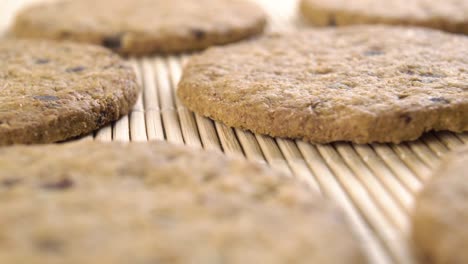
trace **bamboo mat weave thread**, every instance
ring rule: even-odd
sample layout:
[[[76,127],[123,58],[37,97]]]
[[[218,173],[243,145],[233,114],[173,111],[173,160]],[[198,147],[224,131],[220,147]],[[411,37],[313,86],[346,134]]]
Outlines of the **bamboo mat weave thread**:
[[[408,216],[411,211],[414,196],[428,179],[432,170],[439,162],[441,156],[453,149],[468,142],[468,133],[458,134],[447,132],[429,133],[417,141],[398,145],[386,144],[359,145],[348,143],[339,143],[323,145],[315,145],[296,140],[276,139],[232,128],[193,113],[184,107],[175,96],[176,87],[181,75],[183,64],[188,60],[188,55],[180,56],[160,56],[128,60],[135,69],[143,92],[129,115],[80,140],[118,141],[128,142],[133,141],[166,140],[173,143],[222,152],[229,156],[244,156],[250,160],[269,164],[273,167],[301,180],[326,197],[337,202],[348,216],[352,226],[361,240],[371,263],[415,263],[406,238],[410,228]],[[269,31],[289,30],[304,26],[297,16],[297,0],[285,1],[256,0],[270,15]],[[27,2],[35,2],[39,0],[0,0],[0,33],[7,27],[14,11]]]

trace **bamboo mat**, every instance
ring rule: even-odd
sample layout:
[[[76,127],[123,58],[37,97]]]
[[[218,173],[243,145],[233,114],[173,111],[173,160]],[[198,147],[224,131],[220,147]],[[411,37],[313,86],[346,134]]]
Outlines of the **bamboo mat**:
[[[176,144],[183,144],[221,152],[231,156],[244,156],[250,160],[265,163],[303,181],[326,197],[337,202],[347,214],[354,229],[361,240],[371,263],[414,263],[407,238],[410,227],[408,216],[412,208],[414,195],[430,177],[430,172],[439,162],[441,156],[460,145],[468,143],[468,133],[460,134],[445,132],[427,134],[417,141],[403,144],[381,144],[361,145],[346,143],[315,145],[296,140],[276,139],[228,127],[193,113],[186,109],[175,96],[175,90],[181,74],[182,66],[188,59],[188,55],[180,56],[154,57],[130,60],[137,73],[143,92],[132,112],[118,121],[80,140],[119,141],[127,142],[134,141],[166,140]],[[297,0],[285,1],[257,0],[270,14],[269,31],[289,30],[304,26],[296,14]],[[0,0],[0,26],[5,28],[14,11],[23,4],[32,0]]]

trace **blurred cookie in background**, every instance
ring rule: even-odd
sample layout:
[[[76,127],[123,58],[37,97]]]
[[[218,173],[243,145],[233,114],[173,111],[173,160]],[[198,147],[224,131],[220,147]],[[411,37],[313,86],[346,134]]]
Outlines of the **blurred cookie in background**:
[[[216,263],[247,264],[267,263],[276,264],[291,263],[304,264],[308,263],[337,264],[342,263],[359,264],[366,263],[360,244],[348,225],[347,219],[337,207],[295,180],[264,166],[239,159],[230,159],[220,154],[160,142],[138,143],[99,143],[90,142],[34,146],[17,146],[0,148],[0,212],[1,263],[73,263],[129,264],[138,263]]]
[[[198,50],[214,45],[224,44],[237,41],[261,33],[266,25],[266,16],[262,9],[248,0],[108,0],[64,0],[55,2],[39,4],[26,8],[18,13],[11,29],[11,34],[16,37],[39,38],[85,42],[102,45],[124,55],[144,55],[154,53],[174,53]]]
[[[468,251],[464,250],[468,245],[468,228],[466,224],[468,221],[468,144],[447,155],[437,170],[433,173],[433,178],[416,198],[415,208],[412,214],[412,221],[413,225],[412,236],[415,247],[421,259],[421,263],[441,264],[450,263],[468,263]]]
[[[442,1],[426,0],[329,0],[325,1],[321,0],[301,0],[300,6],[300,10],[307,21],[316,26],[339,26],[355,24],[379,24],[408,25],[428,27],[456,33],[461,33],[468,34],[468,1],[464,0],[446,0]]]

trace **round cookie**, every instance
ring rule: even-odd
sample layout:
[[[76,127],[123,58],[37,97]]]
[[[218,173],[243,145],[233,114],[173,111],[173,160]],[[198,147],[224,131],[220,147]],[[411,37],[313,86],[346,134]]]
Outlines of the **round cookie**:
[[[19,146],[0,148],[0,215],[0,263],[7,263],[103,263],[175,263],[342,263],[344,258],[349,263],[366,263],[357,242],[340,211],[301,184],[264,166],[237,159],[230,159],[218,154],[156,142],[144,144],[110,144],[90,142],[82,142],[61,145]]]
[[[468,1],[464,0],[446,0],[442,1],[422,0],[356,0],[352,1],[346,0],[330,0],[326,1],[316,0],[301,0],[300,6],[300,10],[304,18],[314,25],[321,26],[338,26],[356,24],[379,24],[408,25],[429,27],[443,30],[455,33],[461,33],[468,34]]]
[[[135,74],[131,67],[127,66],[117,55],[101,47],[68,43],[60,43],[45,41],[23,40],[1,40],[0,45],[0,145],[5,145],[17,143],[27,144],[32,143],[48,143],[64,140],[91,132],[129,112],[137,97],[138,91]]]
[[[190,51],[202,49],[212,45],[223,44],[240,40],[262,32],[266,23],[266,16],[260,8],[247,0],[108,0],[67,0],[33,6],[22,11],[18,14],[12,28],[11,32],[14,36],[36,38],[63,39],[103,45],[123,55],[143,55],[151,53],[169,53]]]
[[[236,127],[248,129],[254,132],[273,136],[304,139],[311,142],[325,143],[344,140],[358,143],[381,142],[398,142],[415,139],[428,130],[448,130],[458,132],[468,130],[468,38],[428,29],[381,26],[353,26],[342,28],[327,28],[266,36],[250,42],[210,49],[200,55],[194,56],[185,67],[178,91],[178,96],[187,107],[200,114]]]
[[[433,174],[434,179],[431,180],[417,198],[415,208],[412,215],[412,221],[413,225],[412,236],[416,249],[421,257],[422,263],[440,264],[451,263],[468,263],[468,253],[465,249],[468,245],[468,209],[468,145],[459,149],[448,155],[441,165]]]

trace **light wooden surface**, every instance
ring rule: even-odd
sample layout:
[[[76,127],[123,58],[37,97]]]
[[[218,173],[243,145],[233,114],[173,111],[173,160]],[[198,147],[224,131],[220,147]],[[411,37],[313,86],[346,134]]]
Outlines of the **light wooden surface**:
[[[186,109],[175,96],[175,89],[188,56],[167,56],[129,60],[136,70],[142,89],[142,94],[138,102],[129,115],[81,140],[124,141],[166,140],[178,144],[183,144],[222,152],[230,156],[243,156],[252,161],[267,163],[273,167],[301,180],[326,197],[337,202],[343,208],[367,253],[371,263],[413,263],[414,259],[409,248],[407,236],[410,228],[408,215],[411,211],[414,196],[428,179],[432,170],[444,154],[457,147],[468,142],[468,133],[460,134],[445,132],[427,134],[419,141],[397,145],[386,144],[359,145],[347,143],[340,143],[325,145],[314,145],[297,140],[276,139],[228,127],[193,113]],[[270,14],[269,31],[291,30],[303,26],[296,14],[297,1],[286,1],[257,0]],[[0,26],[5,28],[14,11],[24,3],[31,0],[0,0]]]

